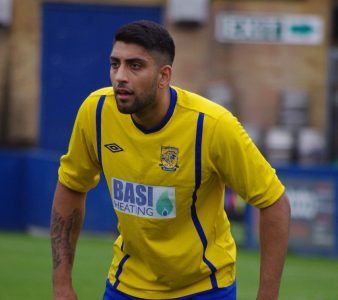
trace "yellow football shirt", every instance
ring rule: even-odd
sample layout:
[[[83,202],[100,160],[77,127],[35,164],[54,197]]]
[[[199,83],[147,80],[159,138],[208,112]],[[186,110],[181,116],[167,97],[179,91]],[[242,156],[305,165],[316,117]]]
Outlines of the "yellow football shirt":
[[[130,115],[118,113],[112,88],[105,88],[92,93],[83,103],[78,113],[67,154],[62,157],[59,172],[59,182],[72,189],[85,192],[97,185],[101,170],[106,179],[117,216],[120,235],[114,243],[114,256],[108,275],[110,282],[117,289],[132,296],[148,299],[166,299],[175,298],[219,287],[229,286],[235,279],[236,247],[230,231],[230,225],[224,209],[224,187],[231,188],[252,205],[261,208],[273,204],[283,193],[284,187],[276,176],[275,171],[266,161],[233,115],[224,108],[200,96],[176,87],[171,89],[171,105],[162,123],[151,130],[145,130],[133,121]]]

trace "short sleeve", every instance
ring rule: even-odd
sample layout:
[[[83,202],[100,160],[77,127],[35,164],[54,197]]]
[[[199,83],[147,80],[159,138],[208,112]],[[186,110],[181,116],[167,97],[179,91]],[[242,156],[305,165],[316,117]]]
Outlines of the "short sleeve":
[[[216,171],[222,178],[226,186],[230,188],[248,202],[253,205],[260,208],[272,205],[283,193],[285,188],[278,178],[276,172],[266,160],[257,148],[236,118],[229,112],[225,112],[218,120],[215,126],[210,149],[212,162]]]
[[[81,192],[86,192],[96,186],[100,178],[100,166],[97,159],[96,146],[95,119],[95,110],[91,108],[88,99],[82,104],[79,110],[74,125],[67,153],[61,157],[59,171],[58,169],[59,180],[62,184],[73,190]]]

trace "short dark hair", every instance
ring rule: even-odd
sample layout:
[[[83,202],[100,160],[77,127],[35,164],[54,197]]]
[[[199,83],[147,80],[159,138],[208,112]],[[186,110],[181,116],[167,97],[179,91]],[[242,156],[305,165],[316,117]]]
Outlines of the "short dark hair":
[[[174,60],[175,52],[175,45],[173,40],[170,34],[164,27],[157,23],[151,21],[145,20],[140,20],[129,23],[121,27],[116,31],[115,36],[115,42],[118,41],[140,45],[149,51],[154,51],[164,55],[166,59],[166,63],[172,65]]]

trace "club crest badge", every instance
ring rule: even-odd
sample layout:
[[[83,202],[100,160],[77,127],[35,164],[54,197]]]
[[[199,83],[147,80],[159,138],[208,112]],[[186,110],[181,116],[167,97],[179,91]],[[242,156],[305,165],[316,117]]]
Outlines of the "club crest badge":
[[[178,164],[178,155],[179,151],[178,148],[167,146],[161,146],[160,162],[162,162],[159,164],[162,169],[162,170],[169,171],[177,171],[175,170],[179,167]]]

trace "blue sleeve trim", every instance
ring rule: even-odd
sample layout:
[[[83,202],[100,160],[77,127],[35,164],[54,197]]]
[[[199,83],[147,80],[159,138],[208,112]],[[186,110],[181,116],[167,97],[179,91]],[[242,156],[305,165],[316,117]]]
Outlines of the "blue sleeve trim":
[[[201,164],[202,138],[204,117],[204,113],[199,113],[197,124],[196,138],[195,151],[195,188],[192,196],[193,200],[191,208],[191,213],[193,222],[201,241],[203,245],[203,260],[207,265],[211,271],[210,280],[211,280],[212,288],[216,288],[218,287],[216,278],[215,274],[217,270],[213,264],[206,258],[205,254],[208,242],[204,232],[201,224],[198,218],[196,208],[197,194],[197,190],[199,189],[201,182],[201,173],[202,175],[201,168],[202,168]]]
[[[97,146],[97,150],[98,160],[102,170],[103,170],[102,163],[101,144],[101,123],[102,109],[104,104],[105,98],[105,96],[101,96],[98,102],[96,112],[96,130]]]

